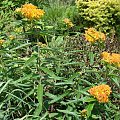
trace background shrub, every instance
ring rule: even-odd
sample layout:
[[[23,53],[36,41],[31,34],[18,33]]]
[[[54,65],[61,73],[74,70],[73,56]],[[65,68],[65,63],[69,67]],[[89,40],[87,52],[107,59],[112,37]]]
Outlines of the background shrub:
[[[111,30],[111,29],[115,28],[115,30],[117,30],[119,26],[120,29],[120,4],[119,0],[87,0],[89,1],[83,0],[76,0],[76,4],[78,8],[80,16],[81,22],[87,27],[93,26],[100,29],[101,30],[106,32]]]

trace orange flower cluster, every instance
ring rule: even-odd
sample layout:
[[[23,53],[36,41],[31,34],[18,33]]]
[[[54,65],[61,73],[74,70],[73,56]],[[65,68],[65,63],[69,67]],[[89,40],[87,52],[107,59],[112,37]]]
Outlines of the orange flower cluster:
[[[63,20],[66,25],[71,28],[72,27],[74,26],[70,19],[66,18]]]
[[[0,45],[1,45],[6,41],[2,39],[1,39],[0,41]]]
[[[107,62],[111,64],[115,64],[120,67],[120,54],[113,53],[103,52],[102,52],[101,56],[102,54],[102,59]]]
[[[112,91],[111,92],[111,88],[107,85],[104,84],[100,85],[93,87],[88,90],[88,92],[98,100],[98,102],[103,103],[108,102],[108,97]]]
[[[22,15],[30,20],[37,19],[41,18],[44,14],[45,13],[44,10],[38,9],[37,6],[35,6],[30,3],[31,4],[25,4],[20,8],[18,8],[14,11],[21,13]]]
[[[98,31],[94,28],[88,28],[85,32],[85,34],[84,35],[86,40],[90,42],[94,42],[98,40],[103,40],[104,42],[106,38],[105,34]]]

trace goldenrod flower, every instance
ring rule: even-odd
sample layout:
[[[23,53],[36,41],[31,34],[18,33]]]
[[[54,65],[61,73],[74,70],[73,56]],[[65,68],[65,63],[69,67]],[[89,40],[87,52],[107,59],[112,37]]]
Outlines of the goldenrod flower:
[[[106,38],[105,34],[97,31],[95,28],[90,28],[86,30],[85,29],[85,34],[84,35],[86,40],[90,42],[94,42],[98,40],[103,40],[103,42]]]
[[[44,10],[36,8],[38,7],[36,6],[35,6],[30,3],[31,4],[26,4],[21,7],[22,8],[18,8],[17,7],[16,12],[20,12],[24,17],[30,20],[37,19],[41,18],[44,14],[45,13]]]
[[[98,102],[103,103],[105,103],[109,101],[108,96],[109,98],[110,93],[112,92],[110,87],[107,85],[103,84],[101,85],[95,86],[89,89],[88,92],[98,100]]]
[[[65,24],[69,27],[73,27],[74,25],[71,21],[70,19],[66,18],[63,20]]]
[[[2,39],[1,39],[0,41],[0,45],[1,45],[6,41]]]
[[[120,66],[120,54],[114,53],[103,52],[101,53],[102,57],[102,61],[103,60],[111,64],[115,64],[119,66]]]

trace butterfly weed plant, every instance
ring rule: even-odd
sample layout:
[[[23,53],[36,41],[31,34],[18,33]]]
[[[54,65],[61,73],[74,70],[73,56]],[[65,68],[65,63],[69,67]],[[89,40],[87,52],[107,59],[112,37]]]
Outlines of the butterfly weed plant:
[[[34,4],[27,1],[21,5],[21,2],[17,2],[20,4],[14,6],[12,12],[3,11],[0,23],[1,25],[5,21],[7,24],[0,29],[0,119],[3,120],[95,120],[93,119],[100,120],[114,120],[112,119],[119,120],[120,113],[119,108],[119,97],[120,63],[120,57],[119,50],[114,51],[114,52],[106,47],[107,34],[94,27],[86,28],[82,28],[83,26],[81,24],[82,31],[77,31],[77,25],[74,20],[72,16],[74,16],[70,10],[66,12],[70,14],[65,14],[66,8],[73,6],[76,7],[74,3],[70,5],[69,1],[66,6],[60,1],[63,6],[59,6],[47,7],[46,5],[50,6],[54,4],[53,1],[46,2],[37,0]],[[11,6],[7,6],[7,8],[11,8]],[[54,15],[50,12],[53,11]],[[54,11],[57,9],[59,11]],[[14,1],[11,2],[14,4]]]

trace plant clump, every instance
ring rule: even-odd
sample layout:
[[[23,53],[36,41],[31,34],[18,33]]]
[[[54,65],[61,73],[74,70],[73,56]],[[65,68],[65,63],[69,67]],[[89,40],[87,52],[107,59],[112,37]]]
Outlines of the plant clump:
[[[81,18],[81,22],[85,25],[83,26],[88,26],[88,27],[92,25],[92,26],[96,26],[94,27],[101,29],[99,30],[107,31],[111,30],[113,27],[114,25],[115,29],[119,26],[120,18],[119,20],[120,12],[120,4],[119,0],[76,0],[76,4],[79,11],[79,14]]]

